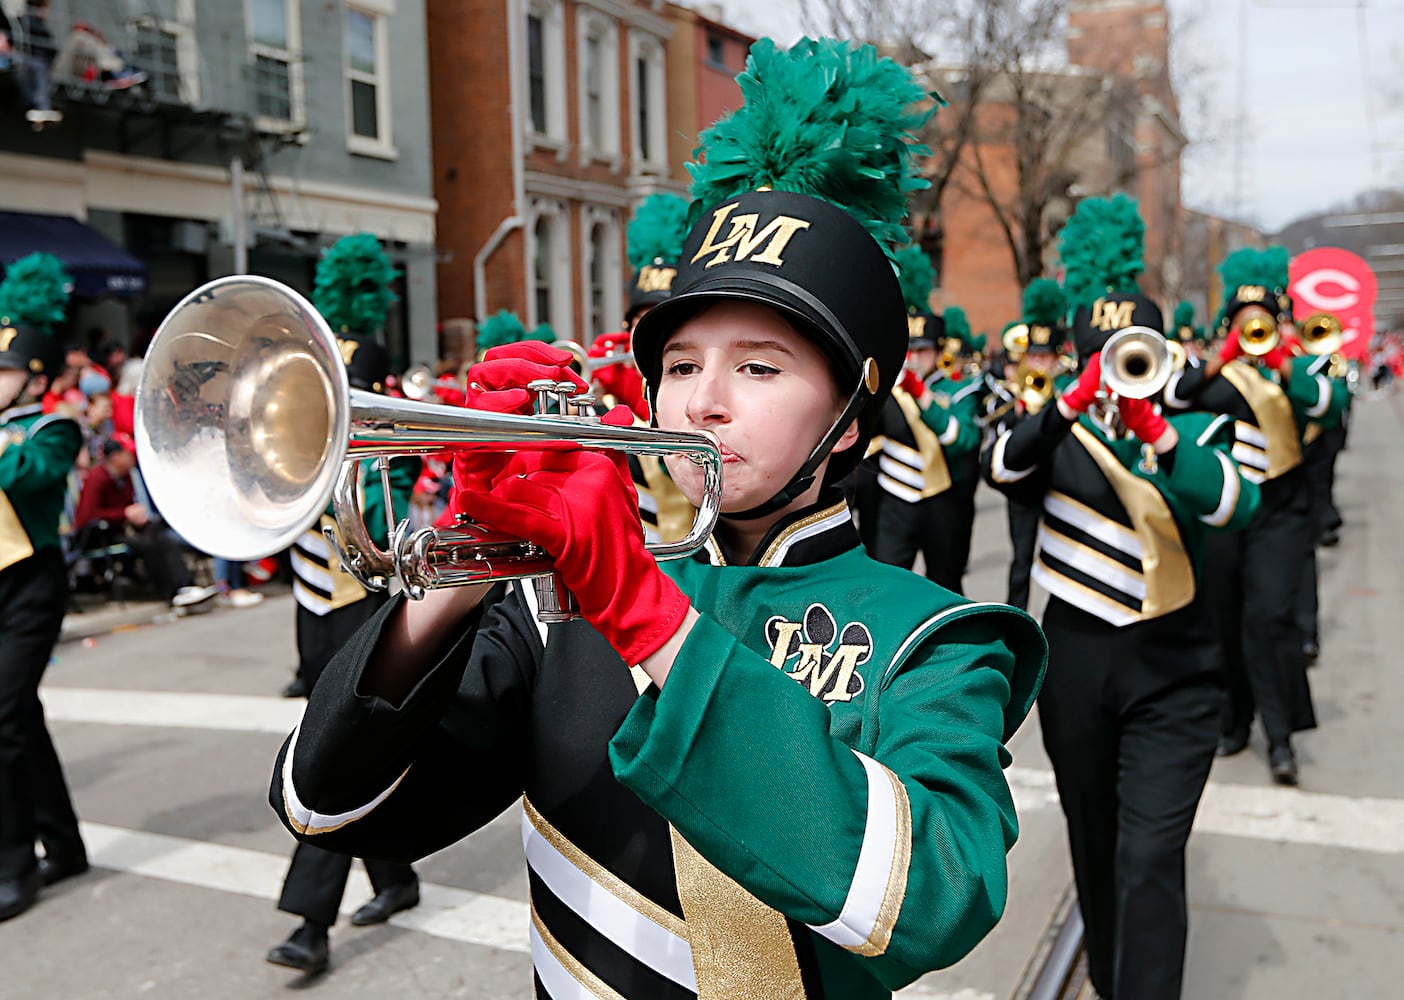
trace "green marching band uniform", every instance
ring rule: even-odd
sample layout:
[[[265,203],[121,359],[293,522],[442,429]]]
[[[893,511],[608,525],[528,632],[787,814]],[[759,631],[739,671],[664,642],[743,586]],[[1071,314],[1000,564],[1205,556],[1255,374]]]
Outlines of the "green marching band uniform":
[[[1268,741],[1270,768],[1276,781],[1296,782],[1296,763],[1289,737],[1316,724],[1297,619],[1298,598],[1314,543],[1310,483],[1303,462],[1303,443],[1323,429],[1338,426],[1349,394],[1343,380],[1329,378],[1329,356],[1295,356],[1285,341],[1262,363],[1241,351],[1239,333],[1245,319],[1258,315],[1283,326],[1292,320],[1291,303],[1287,295],[1288,263],[1285,249],[1235,251],[1220,268],[1229,296],[1216,326],[1227,339],[1220,355],[1171,379],[1164,396],[1170,408],[1201,410],[1230,417],[1236,429],[1233,456],[1248,479],[1261,486],[1262,504],[1248,528],[1213,548],[1207,565],[1211,603],[1218,615],[1227,690],[1220,753],[1243,750],[1256,708]]]
[[[912,395],[914,387],[898,384],[884,407],[878,430],[858,471],[856,491],[864,546],[876,560],[912,570],[918,552],[923,556],[926,577],[955,593],[960,592],[965,560],[957,548],[951,526],[961,511],[954,487],[956,474],[964,470],[963,458],[978,455],[980,433],[972,409],[964,400],[948,406],[932,398],[926,387],[938,376],[937,351],[943,338],[944,318],[931,314],[925,304],[932,289],[932,269],[928,258],[917,246],[900,249],[897,258],[908,314],[908,365],[929,357],[929,365],[912,369],[922,384],[917,395]]]
[[[87,867],[86,853],[63,772],[44,719],[38,690],[60,632],[67,603],[67,577],[59,530],[69,476],[83,443],[78,422],[60,414],[43,415],[41,401],[45,387],[34,380],[55,378],[64,368],[64,350],[50,329],[64,319],[68,279],[56,257],[36,253],[11,264],[0,290],[0,376],[21,376],[13,391],[0,396],[0,921],[19,915],[34,901],[42,876],[49,881]],[[48,873],[35,854],[36,841],[43,844]]]
[[[632,341],[656,408],[664,342],[701,302],[740,297],[770,303],[827,354],[846,408],[792,482],[759,510],[784,511],[755,552],[725,552],[717,536],[692,558],[660,565],[700,615],[659,688],[586,620],[539,625],[529,584],[477,607],[434,655],[432,667],[400,703],[362,694],[360,685],[398,597],[339,652],[276,763],[269,801],[298,838],[336,850],[409,861],[456,842],[525,796],[522,833],[529,869],[537,997],[878,998],[964,956],[1000,917],[1007,890],[1005,855],[1017,834],[1004,745],[1032,705],[1046,650],[1034,621],[1013,608],[971,602],[865,555],[836,481],[854,469],[905,357],[906,319],[887,247],[895,246],[911,169],[909,135],[929,114],[907,72],[866,46],[805,39],[788,51],[759,41],[740,80],[747,103],[704,135],[708,155],[694,177],[694,219],[671,296],[642,319]],[[731,214],[775,227],[764,244],[742,249]],[[823,188],[806,150],[822,151],[847,182]],[[817,503],[797,504],[827,455],[831,459]],[[858,445],[828,454],[856,413]],[[770,151],[766,169],[745,164],[745,149]],[[823,200],[841,190],[855,215]],[[834,116],[855,118],[845,139]]]
[[[1187,924],[1184,849],[1215,752],[1220,694],[1215,629],[1200,590],[1207,535],[1244,528],[1258,508],[1258,486],[1242,476],[1232,457],[1232,421],[1209,414],[1175,415],[1167,425],[1147,400],[1122,400],[1110,420],[1094,404],[1103,344],[1120,329],[1139,328],[1163,339],[1163,318],[1154,303],[1134,291],[1140,247],[1119,270],[1108,261],[1082,260],[1077,252],[1115,244],[1111,234],[1141,225],[1129,198],[1089,233],[1076,213],[1063,235],[1062,251],[1071,290],[1079,267],[1095,266],[1104,276],[1088,285],[1116,288],[1089,302],[1075,294],[1074,338],[1083,373],[1059,400],[1000,436],[983,456],[988,481],[1007,496],[1042,508],[1033,576],[1050,594],[1042,624],[1051,649],[1047,677],[1039,699],[1040,724],[1066,818],[1092,983],[1102,996],[1174,998],[1180,995]],[[1078,206],[1097,217],[1099,198]]]

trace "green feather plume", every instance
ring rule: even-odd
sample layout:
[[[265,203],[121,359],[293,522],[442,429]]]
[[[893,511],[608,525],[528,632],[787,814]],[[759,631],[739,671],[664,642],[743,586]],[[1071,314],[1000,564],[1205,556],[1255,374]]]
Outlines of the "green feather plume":
[[[628,261],[632,269],[638,270],[660,259],[666,262],[676,262],[680,259],[688,228],[689,201],[677,195],[660,192],[651,195],[640,204],[626,231]]]
[[[1139,214],[1136,201],[1122,193],[1109,198],[1089,198],[1082,201],[1060,232],[1059,253],[1065,269],[1064,286],[1070,311],[1090,305],[1109,291],[1123,293],[1138,293],[1137,277],[1143,270],[1144,223]]]
[[[1023,323],[1052,327],[1064,325],[1067,309],[1067,297],[1059,283],[1051,278],[1038,278],[1031,282],[1024,292],[1023,299]]]
[[[8,264],[4,280],[0,284],[0,317],[11,323],[34,327],[52,334],[53,327],[64,322],[73,282],[60,260],[51,254],[35,252]]]
[[[360,233],[341,238],[326,251],[317,267],[313,303],[335,333],[365,336],[373,334],[383,327],[389,308],[397,299],[390,287],[396,271],[373,234]]]
[[[693,177],[690,221],[695,222],[704,210],[728,198],[763,187],[814,196],[847,211],[863,225],[889,254],[907,239],[901,225],[910,193],[930,186],[916,168],[916,159],[931,152],[914,138],[936,110],[927,98],[943,103],[938,95],[925,93],[903,66],[879,55],[873,46],[831,39],[802,39],[787,50],[765,37],[752,46],[744,72],[736,78],[744,96],[744,105],[703,132],[697,154],[705,154],[703,161],[687,165]]]
[[[945,337],[957,339],[964,343],[969,343],[971,339],[971,327],[966,313],[961,307],[952,306],[945,309],[943,314]]]
[[[507,310],[502,310],[481,322],[477,329],[477,348],[479,352],[495,347],[519,342],[526,339],[526,330],[520,318],[514,313]]]
[[[549,324],[543,322],[526,334],[523,339],[540,341],[548,343],[553,343],[560,339]]]
[[[929,296],[934,286],[935,272],[929,257],[919,246],[909,245],[896,251],[894,257],[898,270],[898,277],[904,301],[909,312],[930,312]]]
[[[1194,327],[1194,306],[1189,300],[1182,300],[1176,305],[1173,315],[1172,330],[1178,330],[1183,327]]]
[[[1234,251],[1219,265],[1218,270],[1224,284],[1224,300],[1215,319],[1215,327],[1223,325],[1228,318],[1226,310],[1237,289],[1244,285],[1262,286],[1270,291],[1285,291],[1289,284],[1289,254],[1283,246],[1274,246],[1263,250],[1247,247]]]

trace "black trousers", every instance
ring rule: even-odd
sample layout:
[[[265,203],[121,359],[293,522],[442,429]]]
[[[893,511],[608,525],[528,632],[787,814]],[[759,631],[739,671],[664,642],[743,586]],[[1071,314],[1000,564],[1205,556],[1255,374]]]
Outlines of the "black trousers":
[[[926,577],[954,593],[960,593],[965,562],[959,543],[961,512],[954,489],[914,503],[908,503],[877,488],[876,514],[871,543],[867,546],[871,555],[879,561],[909,569],[913,568],[918,552],[923,556]]]
[[[0,881],[24,877],[36,867],[35,843],[42,842],[46,854],[58,858],[82,858],[85,852],[67,784],[46,724],[38,689],[60,631],[66,605],[66,575],[62,553],[57,547],[48,547],[0,572]]]
[[[141,561],[148,579],[158,598],[169,602],[180,588],[193,584],[193,578],[185,562],[181,542],[169,529],[162,525],[148,525],[121,538]]]
[[[1012,556],[1008,577],[1008,591],[1006,603],[1027,611],[1029,602],[1031,569],[1035,551],[1037,532],[1041,517],[1041,509],[1036,506],[1019,503],[1009,498],[1007,505],[1007,517],[1012,550]]]
[[[1288,742],[1292,733],[1316,726],[1303,652],[1303,636],[1298,626],[1298,601],[1306,564],[1313,551],[1310,489],[1304,470],[1300,467],[1262,485],[1262,506],[1249,527],[1242,532],[1217,534],[1207,548],[1203,588],[1219,624],[1226,696],[1222,724],[1224,733],[1248,730],[1256,710],[1271,746]]]
[[[1050,599],[1043,624],[1051,650],[1047,673],[1038,702],[1044,744],[1053,766],[1067,826],[1093,985],[1105,1000],[1176,1000],[1180,997],[1187,927],[1185,848],[1217,743],[1220,690],[1213,653],[1215,639],[1211,622],[1196,605],[1161,619],[1118,629],[1055,597]]]

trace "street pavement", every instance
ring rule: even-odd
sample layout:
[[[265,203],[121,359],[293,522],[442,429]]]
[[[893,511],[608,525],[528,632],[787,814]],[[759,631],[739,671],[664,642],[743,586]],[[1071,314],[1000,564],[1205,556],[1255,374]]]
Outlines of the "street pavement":
[[[332,969],[312,979],[266,963],[262,956],[299,922],[274,908],[292,843],[266,802],[270,763],[302,704],[277,697],[295,662],[292,600],[284,592],[256,607],[176,620],[155,605],[114,606],[70,616],[42,695],[82,819],[95,869],[46,891],[34,910],[0,926],[0,998],[258,998],[304,989],[323,997],[380,996],[526,998],[531,995],[526,893],[516,806],[467,840],[419,863],[424,902],[380,927],[353,928],[344,919],[332,932]],[[1321,728],[1300,737],[1301,790],[1271,785],[1259,734],[1248,752],[1216,763],[1189,849],[1191,921],[1185,997],[1291,1000],[1329,996],[1396,997],[1404,975],[1404,749],[1395,726],[1404,680],[1396,666],[1404,638],[1404,537],[1398,529],[1404,492],[1404,405],[1391,396],[1358,404],[1350,446],[1339,465],[1337,499],[1348,524],[1339,547],[1322,551],[1323,654],[1312,678]],[[901,996],[929,1000],[1002,1000],[1019,995],[1069,887],[1063,823],[1034,718],[1015,737],[1009,778],[1020,812],[1021,837],[1011,857],[1007,915],[985,942],[956,967],[924,978]],[[968,594],[975,599],[1002,599],[1007,552],[1002,500],[982,490]],[[343,902],[346,914],[370,897],[370,888],[358,864]]]

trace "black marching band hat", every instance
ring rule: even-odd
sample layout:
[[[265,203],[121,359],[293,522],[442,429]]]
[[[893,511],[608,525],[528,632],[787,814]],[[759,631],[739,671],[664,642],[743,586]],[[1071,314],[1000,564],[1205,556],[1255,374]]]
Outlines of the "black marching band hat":
[[[1049,278],[1037,278],[1024,290],[1022,323],[1027,329],[1027,341],[1026,354],[1057,355],[1067,335],[1065,324],[1067,298],[1058,282]]]
[[[386,381],[391,373],[391,359],[388,351],[376,338],[396,297],[391,288],[395,275],[394,268],[373,233],[358,233],[340,239],[330,247],[318,262],[313,302],[335,334],[351,387],[379,393],[384,391]]]
[[[33,253],[8,264],[4,281],[0,283],[0,368],[26,371],[33,375],[58,376],[65,368],[66,351],[60,339],[50,331],[65,318],[72,281],[58,258],[46,253]]]
[[[1079,358],[1084,359],[1100,351],[1110,337],[1117,332],[1132,326],[1145,327],[1163,335],[1165,331],[1162,311],[1152,300],[1138,293],[1122,293],[1110,292],[1093,302],[1091,306],[1080,307],[1074,317],[1073,335]]]
[[[901,225],[909,192],[928,186],[912,162],[927,151],[913,137],[936,109],[905,68],[868,46],[828,39],[803,39],[787,51],[763,38],[752,47],[745,71],[738,78],[746,103],[702,134],[703,163],[693,164],[692,228],[683,247],[670,299],[653,307],[638,323],[632,344],[655,409],[663,346],[673,330],[710,303],[721,299],[754,301],[776,309],[824,351],[848,404],[789,484],[762,506],[726,516],[745,519],[781,509],[811,486],[817,468],[856,416],[861,440],[830,460],[825,481],[835,482],[856,468],[904,362],[908,341],[907,313],[891,253],[906,237]]]
[[[1215,327],[1219,335],[1226,334],[1236,313],[1250,306],[1262,306],[1279,322],[1290,322],[1293,314],[1293,304],[1288,293],[1289,273],[1289,255],[1284,247],[1274,246],[1261,250],[1245,247],[1231,253],[1218,267],[1224,285],[1226,300],[1220,311]]]
[[[626,231],[628,260],[633,269],[625,318],[626,327],[631,325],[641,311],[656,305],[671,296],[684,241],[688,232],[689,202],[681,196],[660,192],[649,196],[640,205]]]

